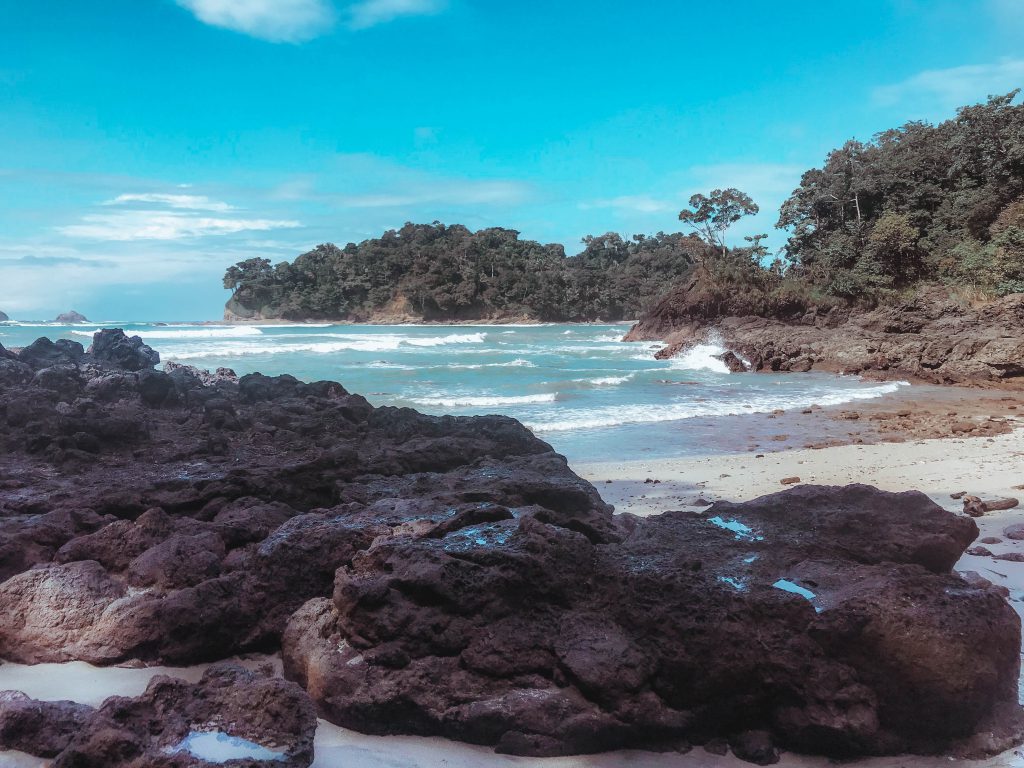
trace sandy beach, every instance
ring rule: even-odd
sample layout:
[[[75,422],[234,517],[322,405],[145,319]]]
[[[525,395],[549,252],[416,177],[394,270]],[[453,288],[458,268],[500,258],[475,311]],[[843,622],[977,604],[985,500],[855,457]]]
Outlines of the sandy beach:
[[[950,495],[965,491],[985,499],[1021,495],[1024,482],[1024,428],[1013,422],[1015,431],[990,437],[948,438],[779,451],[761,454],[750,452],[678,460],[636,461],[572,465],[575,471],[595,484],[617,511],[649,516],[673,508],[700,508],[717,499],[741,501],[785,489],[781,479],[799,477],[802,483],[832,484],[867,483],[891,491],[918,489],[948,510],[960,513],[963,503]],[[592,756],[540,759],[497,755],[489,749],[435,738],[367,736],[320,721],[316,737],[316,768],[452,768],[526,766],[553,768],[614,768],[639,765],[648,768],[737,768],[749,764],[697,748],[688,753],[618,752]],[[76,661],[70,664],[0,665],[0,690],[16,689],[43,700],[69,699],[94,705],[111,695],[139,695],[154,674],[170,674],[196,681],[204,668],[98,668]],[[1020,613],[1024,607],[1024,564],[965,554],[958,567],[962,571],[974,571],[1009,590],[1011,603]],[[1024,541],[1010,541],[1001,534],[1006,526],[1024,521],[1024,507],[979,517],[980,538],[1000,538],[999,542],[984,545],[995,555],[1024,551]],[[912,756],[871,759],[853,763],[861,768],[934,768],[951,763],[949,758]],[[979,768],[1024,767],[1024,754],[1018,749],[986,760],[958,762]],[[823,768],[831,763],[827,759],[784,754],[780,766],[795,768]],[[0,765],[21,768],[44,766],[47,762],[19,753],[0,753]],[[251,657],[245,663],[278,665],[274,657]]]

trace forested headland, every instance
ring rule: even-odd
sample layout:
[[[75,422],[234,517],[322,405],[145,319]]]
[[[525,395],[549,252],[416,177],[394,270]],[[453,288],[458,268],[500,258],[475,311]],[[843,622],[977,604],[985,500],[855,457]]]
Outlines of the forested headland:
[[[583,252],[567,257],[562,246],[521,239],[515,230],[494,228],[473,232],[461,225],[410,224],[359,244],[321,245],[287,264],[254,257],[229,268],[223,284],[233,292],[225,315],[240,318],[371,320],[398,316],[431,320],[522,318],[549,321],[632,319],[652,307],[673,304],[676,311],[706,316],[746,314],[785,317],[824,305],[873,306],[891,296],[938,284],[975,300],[1024,291],[1024,111],[1015,91],[957,111],[956,117],[936,125],[917,121],[880,133],[868,141],[850,140],[827,156],[822,166],[805,171],[797,188],[781,207],[777,227],[789,233],[785,246],[774,256],[763,246],[764,234],[746,238],[743,247],[727,243],[728,228],[757,209],[756,203],[740,190],[728,189],[694,196],[679,217],[690,232],[626,238],[614,233],[585,238]]]

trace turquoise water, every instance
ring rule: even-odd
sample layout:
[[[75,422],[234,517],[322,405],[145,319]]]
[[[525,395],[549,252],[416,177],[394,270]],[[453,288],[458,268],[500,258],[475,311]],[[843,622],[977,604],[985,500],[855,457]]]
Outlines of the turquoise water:
[[[214,326],[125,323],[71,326],[37,323],[0,323],[0,344],[21,347],[41,335],[76,339],[87,346],[98,327],[122,327],[159,350],[164,361],[172,360],[204,368],[229,367],[240,373],[291,374],[306,380],[333,379],[377,405],[410,406],[426,413],[463,415],[500,413],[515,417],[572,460],[584,461],[700,454],[745,449],[729,437],[739,416],[820,405],[836,405],[891,393],[902,385],[896,382],[877,383],[826,374],[731,374],[713,355],[724,350],[705,344],[674,360],[658,361],[652,356],[659,343],[622,343],[629,325],[434,326],[362,326],[340,325]]]

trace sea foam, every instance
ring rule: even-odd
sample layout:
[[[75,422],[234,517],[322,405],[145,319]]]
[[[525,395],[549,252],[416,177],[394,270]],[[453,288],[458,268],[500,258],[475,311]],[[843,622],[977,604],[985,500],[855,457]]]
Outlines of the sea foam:
[[[435,397],[414,398],[413,402],[426,406],[454,408],[467,408],[536,404],[556,402],[557,393],[545,393],[543,394],[516,396],[465,396],[455,395]]]
[[[186,340],[238,338],[246,338],[259,337],[264,334],[259,328],[252,326],[210,326],[177,330],[168,328],[158,328],[151,330],[129,330],[125,332],[129,336],[138,336],[144,339]],[[90,331],[71,331],[73,335],[91,337],[101,329],[97,329]]]
[[[908,382],[889,382],[857,390],[846,390],[823,393],[807,393],[797,396],[763,396],[716,403],[711,401],[621,406],[610,406],[587,409],[564,409],[547,419],[529,419],[524,423],[535,432],[558,432],[616,427],[624,425],[678,421],[694,418],[728,416],[770,412],[779,409],[805,408],[814,405],[839,405],[857,400],[873,399],[896,391],[903,386],[909,386]]]

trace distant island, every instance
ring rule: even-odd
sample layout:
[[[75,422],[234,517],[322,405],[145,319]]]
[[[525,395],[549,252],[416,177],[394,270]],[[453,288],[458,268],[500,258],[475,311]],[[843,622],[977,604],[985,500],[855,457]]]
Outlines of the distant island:
[[[322,245],[288,263],[253,257],[227,269],[223,286],[233,292],[225,310],[225,320],[332,320],[362,322],[464,321],[469,320],[610,321],[641,318],[632,338],[665,338],[677,330],[716,325],[724,318],[749,317],[836,325],[854,315],[896,302],[905,304],[922,291],[970,306],[1024,291],[1024,106],[1014,104],[1018,90],[959,110],[956,117],[937,125],[917,121],[879,134],[867,142],[851,140],[828,155],[823,166],[804,172],[799,186],[781,206],[777,227],[790,234],[787,243],[774,257],[762,243],[768,235],[747,236],[744,247],[726,245],[729,227],[760,209],[740,190],[726,189],[693,196],[679,218],[692,232],[626,238],[614,233],[584,238],[584,251],[568,258],[562,246],[521,239],[515,230],[494,228],[473,232],[462,225],[410,224],[359,244]]]
[[[77,311],[73,310],[59,314],[56,318],[54,322],[65,323],[80,323],[89,322],[87,318]]]
[[[5,313],[2,311],[0,311],[0,322],[5,322],[10,320],[9,316]]]

